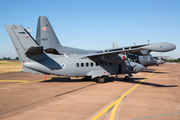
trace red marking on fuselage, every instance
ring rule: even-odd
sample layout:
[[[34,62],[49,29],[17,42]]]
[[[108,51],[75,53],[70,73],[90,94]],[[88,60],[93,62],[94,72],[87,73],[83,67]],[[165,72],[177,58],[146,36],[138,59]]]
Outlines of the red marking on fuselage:
[[[123,60],[125,60],[125,56],[123,56]]]

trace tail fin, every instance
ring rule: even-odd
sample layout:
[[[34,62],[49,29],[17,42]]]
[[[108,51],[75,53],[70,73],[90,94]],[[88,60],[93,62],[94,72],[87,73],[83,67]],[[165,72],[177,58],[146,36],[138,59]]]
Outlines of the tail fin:
[[[33,49],[30,47],[38,47],[38,44],[37,43],[31,36],[23,27],[22,25],[4,25],[12,42],[18,56],[20,60],[20,62],[26,61],[30,61],[30,59],[24,54],[28,54],[30,53],[31,55],[32,51],[32,50],[28,49],[30,48]]]
[[[36,42],[37,40],[38,44],[43,46],[44,50],[49,49],[55,49],[62,46],[60,45],[62,44],[60,44],[58,39],[49,21],[47,17],[43,16],[40,16],[38,20],[37,29],[36,38]]]
[[[42,59],[43,48],[42,46],[38,46],[38,44],[32,37],[23,27],[22,25],[4,25],[7,31],[8,35],[9,35],[15,49],[21,63],[26,73],[27,72],[38,73],[38,72],[31,70],[27,69],[29,68],[24,67],[25,62],[28,62],[32,60],[30,59]],[[33,56],[36,55],[36,57]]]
[[[119,48],[116,42],[113,42],[113,46],[114,50],[115,48]]]

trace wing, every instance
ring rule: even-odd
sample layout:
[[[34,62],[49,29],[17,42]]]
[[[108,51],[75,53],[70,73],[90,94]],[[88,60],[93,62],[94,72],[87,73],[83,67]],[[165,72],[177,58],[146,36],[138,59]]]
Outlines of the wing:
[[[81,56],[81,58],[92,57],[96,57],[100,56],[109,55],[117,54],[126,52],[126,53],[139,51],[143,50],[147,50],[157,52],[166,52],[174,50],[176,47],[175,45],[171,43],[161,42],[160,43],[148,44],[134,46],[126,47],[121,48],[111,49],[100,51],[96,53],[91,54],[87,54],[83,56]]]

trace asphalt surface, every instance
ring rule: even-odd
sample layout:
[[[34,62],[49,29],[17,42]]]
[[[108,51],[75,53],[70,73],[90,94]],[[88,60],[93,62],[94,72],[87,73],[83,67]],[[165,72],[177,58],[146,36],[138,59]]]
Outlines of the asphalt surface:
[[[123,75],[115,76],[111,76],[107,78],[108,82],[103,84],[99,84],[94,81],[84,81],[79,78],[69,78],[58,76],[47,76],[45,81],[45,75],[35,75],[28,73],[10,73],[0,74],[0,119],[4,120],[71,120],[101,119],[102,120],[137,120],[141,119],[154,120],[180,120],[180,65],[163,65],[161,66],[154,66],[148,67],[148,69],[142,72],[135,75],[128,81],[123,81]]]

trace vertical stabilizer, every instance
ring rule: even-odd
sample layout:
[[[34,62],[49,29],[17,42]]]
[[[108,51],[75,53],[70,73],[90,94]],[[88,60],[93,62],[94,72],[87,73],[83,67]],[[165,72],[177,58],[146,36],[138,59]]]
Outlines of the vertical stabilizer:
[[[4,25],[7,31],[7,32],[10,37],[14,47],[21,63],[24,61],[30,61],[30,60],[25,54],[29,48],[33,46],[34,47],[38,47],[38,46],[37,42],[33,39],[29,33],[24,29],[22,25]]]
[[[48,19],[46,16],[40,16],[38,20],[37,29],[36,37],[36,41],[37,41],[39,45],[43,46],[44,50],[47,49],[55,49],[61,47],[61,44],[60,44],[58,39]]]
[[[114,50],[115,48],[119,48],[116,42],[113,42],[113,46]]]
[[[26,30],[27,29],[24,29],[22,25],[4,25],[10,38],[12,42],[16,52],[22,65],[25,72],[28,72],[36,74],[36,73],[41,74],[43,73],[27,68],[25,64],[28,63],[33,60],[38,59],[42,59],[44,54],[43,53],[43,48],[42,46],[38,46],[38,44]]]

